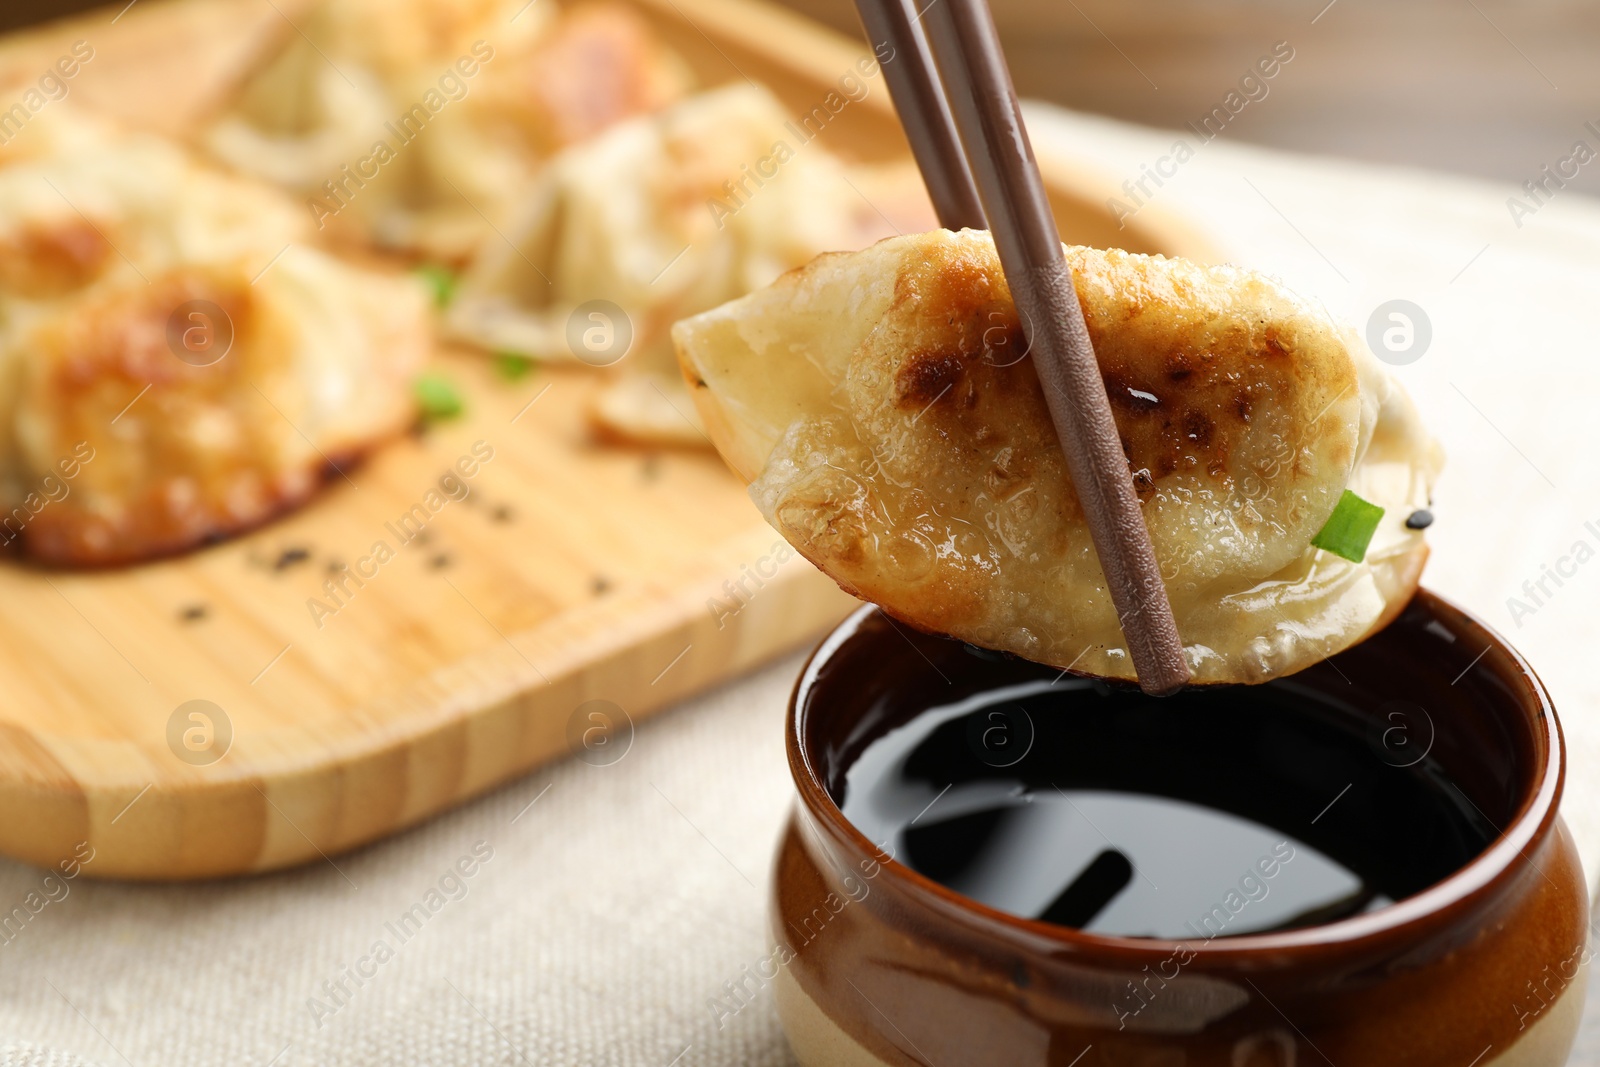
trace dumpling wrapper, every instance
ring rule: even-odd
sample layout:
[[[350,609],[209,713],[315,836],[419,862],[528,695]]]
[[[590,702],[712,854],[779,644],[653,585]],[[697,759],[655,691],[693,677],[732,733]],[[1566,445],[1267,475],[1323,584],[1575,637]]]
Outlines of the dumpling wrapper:
[[[622,379],[602,395],[593,414],[602,429],[619,438],[663,444],[705,445],[673,357],[671,323],[757,289],[822,252],[858,248],[894,231],[883,211],[916,226],[930,224],[914,171],[889,173],[885,168],[848,168],[819,144],[801,142],[780,102],[765,89],[744,83],[690,97],[657,115],[635,118],[559,155],[542,175],[508,241],[489,243],[464,276],[445,323],[451,336],[491,351],[516,353],[543,361],[616,363]],[[607,301],[624,311],[633,341],[627,352],[584,354],[571,347],[568,330],[575,310],[592,301]]]
[[[427,296],[415,278],[348,265],[309,245],[309,220],[279,190],[206,167],[174,143],[81,119],[65,108],[39,120],[50,124],[52,150],[0,165],[0,544],[48,562],[73,565],[125,563],[179,551],[258,524],[312,496],[333,471],[411,424],[416,415],[410,385],[430,349],[431,333]],[[210,351],[231,328],[231,346],[212,363]]]
[[[749,296],[676,325],[677,352],[708,432],[772,526],[842,587],[913,626],[1084,674],[1133,680],[1125,644],[989,234],[940,231],[883,241],[863,252],[824,256]],[[1352,332],[1261,274],[1122,252],[1069,247],[1066,251],[1195,682],[1260,682],[1294,672],[1354,644],[1395,616],[1416,587],[1427,553],[1422,534],[1404,526],[1411,511],[1426,506],[1442,455],[1408,399]],[[1363,561],[1356,564],[1310,545],[1347,488],[1387,509]]]
[[[317,8],[304,30],[247,82],[233,106],[204,136],[208,150],[232,167],[306,197],[307,213],[332,235],[357,237],[387,248],[455,262],[464,260],[508,220],[544,162],[558,150],[629,116],[658,109],[684,93],[691,79],[687,69],[637,13],[618,4],[587,3],[562,12],[521,0],[401,0],[398,10],[393,0],[330,0]],[[390,155],[374,164],[380,143]]]

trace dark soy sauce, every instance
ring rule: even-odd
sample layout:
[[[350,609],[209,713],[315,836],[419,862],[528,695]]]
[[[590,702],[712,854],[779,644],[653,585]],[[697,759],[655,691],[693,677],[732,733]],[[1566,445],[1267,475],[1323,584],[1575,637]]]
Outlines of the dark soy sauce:
[[[1465,865],[1493,840],[1496,831],[1431,758],[1414,750],[1397,759],[1381,718],[1361,714],[1290,678],[1260,686],[1189,690],[1164,700],[1082,679],[1018,681],[919,714],[867,744],[845,774],[841,810],[851,822],[896,859],[958,892],[1005,911],[1099,934],[1189,940],[1295,929],[1371,911],[1419,892]]]

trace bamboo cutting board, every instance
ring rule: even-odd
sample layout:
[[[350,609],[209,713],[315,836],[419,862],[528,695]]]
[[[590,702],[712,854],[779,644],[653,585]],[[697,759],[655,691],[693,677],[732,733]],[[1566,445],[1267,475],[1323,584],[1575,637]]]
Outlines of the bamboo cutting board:
[[[202,878],[278,868],[337,853],[409,825],[551,759],[571,754],[598,764],[622,758],[642,717],[812,638],[854,604],[780,541],[711,452],[646,452],[598,444],[581,414],[603,378],[589,369],[549,369],[509,384],[472,354],[443,352],[437,358],[466,395],[467,416],[389,446],[303,509],[249,535],[181,558],[117,571],[72,573],[0,563],[0,812],[0,852],[50,867],[87,842],[95,851],[90,876],[150,879]],[[214,110],[257,58],[291,33],[306,4],[252,0],[145,0],[0,42],[0,84],[36,76],[68,41],[92,40],[97,59],[72,88],[83,101],[180,137]],[[769,85],[798,113],[816,104],[864,52],[858,45],[753,0],[634,0],[710,86],[748,75]],[[1100,207],[1113,183],[1050,161],[1047,170],[1064,235],[1070,240],[1208,258],[1208,245],[1185,225],[1151,210],[1121,233]],[[860,159],[891,159],[907,151],[881,86],[823,131],[834,152]]]

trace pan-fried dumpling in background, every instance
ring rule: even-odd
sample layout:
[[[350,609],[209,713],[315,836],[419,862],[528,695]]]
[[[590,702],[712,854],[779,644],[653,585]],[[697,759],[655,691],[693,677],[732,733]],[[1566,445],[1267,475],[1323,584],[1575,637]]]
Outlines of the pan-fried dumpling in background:
[[[537,170],[561,149],[587,140],[628,117],[656,112],[683,96],[693,80],[687,66],[660,41],[650,27],[628,7],[600,2],[575,5],[557,18],[538,42],[521,56],[502,56],[483,66],[479,81],[460,102],[460,111],[439,125],[436,136],[419,141],[435,188],[458,203],[465,195],[498,227],[508,225],[530,193]],[[503,238],[486,230],[483,218],[473,211],[472,249]]]
[[[61,565],[123,563],[182,550],[254,525],[308,498],[342,464],[405,428],[415,417],[410,384],[430,344],[426,295],[413,278],[352,267],[303,244],[312,227],[297,205],[272,188],[210,170],[165,140],[82,124],[59,140],[60,151],[0,167],[0,544]],[[64,109],[39,121],[66,123],[72,114]]]
[[[575,352],[568,330],[576,310],[592,301],[606,301],[623,310],[633,338],[618,382],[600,398],[595,414],[603,429],[629,440],[704,445],[672,353],[671,323],[753,290],[824,251],[858,248],[903,226],[919,228],[932,223],[914,170],[847,167],[817,144],[802,142],[778,101],[766,89],[741,84],[690,98],[654,117],[635,119],[557,157],[541,177],[527,212],[510,233],[510,244],[490,243],[467,272],[446,320],[451,335],[493,351],[517,353],[541,360],[611,362],[623,354],[610,346],[620,332],[611,328],[596,350]]]
[[[206,134],[207,147],[233,168],[278,184],[303,198],[318,227],[397,250],[453,261],[465,260],[508,216],[546,157],[630,115],[656,110],[682,94],[690,80],[686,69],[635,13],[604,3],[580,5],[558,16],[548,5],[515,0],[327,0],[278,56],[249,81],[233,108]]]
[[[1083,673],[1131,680],[1125,645],[991,241],[985,233],[940,230],[818,260],[760,292],[679,324],[675,333],[681,362],[710,435],[772,525],[843,587],[917,627]],[[1426,505],[1441,456],[1409,400],[1353,334],[1269,280],[1249,272],[1113,251],[1069,248],[1068,258],[1196,682],[1260,682],[1295,671],[1351,645],[1395,616],[1416,587],[1427,552],[1421,534],[1404,526],[1410,512]],[[1312,545],[1347,489],[1386,509],[1362,562],[1352,562]]]

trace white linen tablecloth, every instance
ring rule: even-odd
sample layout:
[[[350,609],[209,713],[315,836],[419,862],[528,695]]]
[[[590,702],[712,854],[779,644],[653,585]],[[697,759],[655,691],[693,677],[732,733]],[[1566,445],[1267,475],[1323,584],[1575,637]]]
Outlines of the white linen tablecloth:
[[[763,921],[771,853],[791,792],[783,756],[782,709],[800,660],[795,656],[641,726],[629,754],[615,765],[559,764],[382,844],[290,873],[193,886],[100,885],[81,878],[0,950],[0,1067],[494,1064],[762,1067],[791,1063],[767,996],[720,1020],[707,1002],[771,948]],[[1586,561],[1532,606],[1522,587],[1584,542],[1600,548],[1600,469],[1591,444],[1600,389],[1593,310],[1600,305],[1600,204],[1566,192],[1516,227],[1505,202],[1514,189],[1422,171],[1377,167],[1211,142],[1156,193],[1161,207],[1199,220],[1238,263],[1274,272],[1362,328],[1376,306],[1399,297],[1421,306],[1432,324],[1431,348],[1398,372],[1447,446],[1451,461],[1438,492],[1428,583],[1502,629],[1537,666],[1562,710],[1571,757],[1565,810],[1592,879],[1600,865],[1600,682],[1591,669],[1600,563]],[[1168,152],[1175,135],[1035,106],[1029,116],[1036,146],[1100,165],[1120,182]],[[40,888],[41,871],[0,860],[0,912]],[[401,918],[432,892],[445,899],[423,924]],[[1535,609],[1512,618],[1507,599],[1516,596]]]

